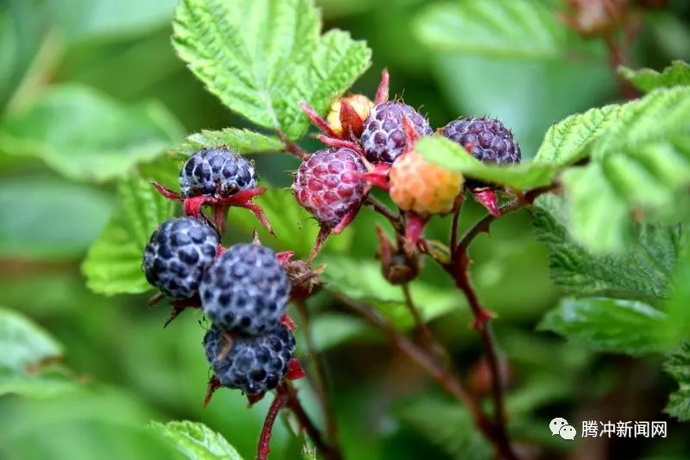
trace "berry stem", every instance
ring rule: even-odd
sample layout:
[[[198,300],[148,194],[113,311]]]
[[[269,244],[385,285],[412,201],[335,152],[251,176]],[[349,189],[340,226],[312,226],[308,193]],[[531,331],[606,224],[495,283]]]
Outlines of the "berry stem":
[[[457,244],[459,223],[462,207],[464,200],[462,194],[461,194],[457,202],[456,207],[454,211],[451,225],[450,244],[450,248],[455,248]]]
[[[402,288],[406,305],[413,317],[415,322],[416,328],[419,334],[421,342],[427,350],[439,359],[447,360],[448,355],[445,349],[435,340],[433,335],[424,320],[412,297],[409,283],[403,283]]]
[[[283,142],[285,151],[293,155],[299,159],[303,161],[310,155],[297,144],[289,140],[285,134],[281,130],[277,130],[277,134],[280,140]]]
[[[387,219],[398,233],[404,234],[404,227],[400,215],[397,215],[382,203],[372,196],[368,196],[365,201],[364,204],[383,216]]]
[[[338,438],[337,423],[334,410],[328,394],[328,383],[327,374],[323,360],[317,350],[311,333],[310,322],[310,315],[305,299],[294,302],[301,321],[305,336],[308,353],[314,365],[315,375],[316,378],[310,380],[317,394],[324,416],[326,422],[329,442],[335,449],[339,449],[338,444]]]
[[[279,389],[276,393],[276,395],[270,406],[264,422],[258,442],[256,460],[266,460],[270,451],[270,441],[274,424],[278,414],[282,408],[286,405],[288,399],[288,395]]]
[[[284,392],[287,396],[287,400],[285,406],[291,410],[297,418],[301,426],[312,440],[317,449],[323,453],[325,459],[330,460],[342,460],[342,453],[336,448],[332,447],[325,442],[320,431],[313,422],[302,406],[297,396],[297,392],[290,383],[284,382],[278,388],[278,392]]]

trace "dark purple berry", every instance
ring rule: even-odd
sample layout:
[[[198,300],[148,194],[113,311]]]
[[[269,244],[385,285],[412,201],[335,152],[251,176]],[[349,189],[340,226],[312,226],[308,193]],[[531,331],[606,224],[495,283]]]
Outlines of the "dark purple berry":
[[[204,271],[213,261],[219,244],[219,235],[213,228],[201,221],[190,217],[173,218],[163,223],[160,227],[153,232],[148,243],[145,248],[142,266],[147,281],[165,295],[178,300],[190,298],[196,294]]]
[[[512,134],[499,120],[482,117],[483,118],[460,118],[449,123],[440,130],[442,135],[461,145],[477,159],[483,162],[505,165],[516,164],[521,161],[521,151]]]
[[[203,342],[207,359],[211,365],[213,373],[223,386],[235,389],[239,389],[244,393],[250,395],[261,394],[276,388],[288,370],[288,362],[293,358],[295,349],[295,339],[291,331],[281,323],[277,328],[257,336],[249,336],[238,334],[229,334],[217,326],[213,326],[206,332]]]
[[[241,243],[231,246],[212,263],[205,272],[199,287],[199,293],[204,313],[213,324],[225,330],[232,330],[244,334],[260,334],[276,328],[286,307],[290,291],[290,284],[285,271],[273,251],[265,246]]]
[[[348,214],[357,212],[365,198],[365,181],[355,175],[356,172],[365,173],[366,169],[362,160],[356,152],[345,148],[320,150],[309,156],[300,166],[294,179],[292,188],[298,203],[312,214],[320,224],[327,228],[332,228],[338,225]]]
[[[183,197],[202,196],[229,196],[241,190],[256,188],[257,177],[253,162],[224,147],[200,149],[186,161],[180,172],[180,189]]]
[[[406,139],[403,122],[403,116],[409,120],[419,136],[427,136],[432,134],[432,130],[427,119],[410,106],[400,102],[390,101],[373,107],[364,123],[364,129],[360,140],[367,159],[374,163],[391,163],[404,151],[406,144]]]

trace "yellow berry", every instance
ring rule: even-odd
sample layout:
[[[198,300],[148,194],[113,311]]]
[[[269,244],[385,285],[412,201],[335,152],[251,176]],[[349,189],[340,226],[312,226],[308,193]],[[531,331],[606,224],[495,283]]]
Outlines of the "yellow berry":
[[[342,135],[342,127],[340,119],[341,101],[344,100],[348,102],[354,109],[361,119],[362,121],[366,119],[374,103],[365,96],[360,94],[357,94],[337,99],[331,106],[329,114],[327,116],[326,121],[333,132],[337,135]]]
[[[391,199],[401,210],[414,212],[423,217],[435,214],[445,214],[452,211],[457,197],[462,191],[464,183],[464,179],[462,175],[448,171],[437,165],[426,161],[412,149],[398,158],[393,164],[389,173],[391,187],[389,191]]]

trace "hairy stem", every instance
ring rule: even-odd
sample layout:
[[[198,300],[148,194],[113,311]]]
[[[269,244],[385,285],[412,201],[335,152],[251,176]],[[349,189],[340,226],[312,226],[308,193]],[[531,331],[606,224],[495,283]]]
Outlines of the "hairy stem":
[[[319,400],[324,416],[326,422],[329,442],[335,449],[339,449],[338,438],[337,423],[334,410],[328,394],[328,385],[327,374],[324,363],[316,349],[310,327],[310,316],[305,299],[295,302],[295,304],[304,330],[308,352],[314,365],[315,373],[315,378],[311,380]]]
[[[290,383],[284,383],[282,387],[287,396],[287,400],[285,406],[293,412],[297,418],[301,427],[305,430],[307,434],[312,440],[317,449],[323,453],[325,459],[330,460],[342,460],[342,455],[339,450],[326,443],[320,431],[313,422],[302,406],[297,396],[297,392]]]
[[[259,439],[256,460],[266,460],[270,451],[270,441],[274,424],[278,414],[288,400],[287,394],[278,390],[266,416]]]

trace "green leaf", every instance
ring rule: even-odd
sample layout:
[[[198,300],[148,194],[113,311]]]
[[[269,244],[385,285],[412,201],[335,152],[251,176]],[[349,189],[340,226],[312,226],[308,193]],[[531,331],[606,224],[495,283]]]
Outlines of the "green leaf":
[[[313,248],[319,229],[318,225],[311,215],[298,205],[290,189],[269,188],[265,193],[254,200],[265,212],[276,236],[272,236],[265,231],[255,216],[247,210],[238,208],[230,211],[229,216],[230,225],[236,225],[246,230],[250,231],[257,229],[261,238],[262,242],[278,249],[294,251],[297,258],[305,258]],[[352,231],[348,229],[342,233],[330,236],[324,248],[325,251],[342,252],[348,248],[352,239]]]
[[[690,420],[690,343],[687,342],[682,344],[679,350],[668,356],[664,366],[665,370],[674,377],[679,384],[679,389],[674,392],[670,395],[668,404],[664,411],[682,421]]]
[[[690,125],[686,122],[690,115],[690,87],[676,87],[669,89],[657,89],[641,99],[621,106],[616,121],[607,125],[605,130],[591,146],[591,161],[585,168],[574,168],[563,172],[562,180],[571,204],[571,233],[575,239],[595,253],[620,252],[634,244],[633,215],[644,215],[647,221],[673,223],[682,220],[688,198],[685,192],[690,185]]]
[[[657,332],[666,317],[662,312],[643,303],[635,301],[595,298],[582,298],[580,299],[564,299],[557,308],[547,313],[539,325],[539,329],[552,331],[560,334],[574,342],[585,346],[593,350],[638,355],[660,351]]]
[[[7,117],[0,126],[0,147],[11,154],[39,157],[58,172],[71,179],[101,182],[121,177],[127,173],[138,163],[152,160],[179,141],[181,129],[176,121],[162,105],[153,102],[134,106],[126,106],[87,87],[75,85],[63,85],[50,88],[34,105],[23,111]]]
[[[584,113],[573,115],[555,124],[548,130],[540,147],[534,159],[537,162],[554,163],[560,165],[567,165],[575,163],[588,155],[588,146],[606,131],[606,129],[616,121],[620,111],[620,105],[611,105],[600,108],[593,108]]]
[[[623,253],[615,254],[593,254],[571,238],[568,231],[570,227],[568,203],[565,198],[552,195],[543,195],[537,199],[533,208],[534,224],[537,239],[546,246],[549,252],[550,271],[553,281],[568,295],[587,297],[608,297],[640,301],[651,305],[660,306],[667,297],[673,270],[676,263],[685,229],[681,227],[669,227],[653,224],[643,225],[637,228],[634,237],[636,243]],[[590,209],[594,212],[594,201]]]
[[[687,305],[690,305],[690,232],[686,232],[684,241],[679,251],[680,256],[673,277],[674,283],[671,295],[666,307],[667,319],[659,334],[661,342],[669,349],[676,347],[680,341],[685,340],[690,338],[690,310]]]
[[[180,57],[187,62],[190,69],[226,106],[263,128],[282,129],[290,140],[302,137],[308,126],[308,120],[299,107],[299,102],[304,100],[322,114],[334,99],[348,89],[352,84],[369,66],[371,52],[363,42],[353,41],[347,33],[335,30],[321,36],[319,15],[311,0],[266,0],[258,2],[248,2],[240,0],[184,0],[177,9],[174,25],[174,45]]]
[[[327,282],[326,289],[346,296],[351,299],[362,302],[375,308],[400,329],[408,329],[414,326],[414,320],[406,305],[401,287],[392,285],[383,277],[379,263],[374,261],[361,261],[344,256],[324,255],[317,260],[326,264],[326,268],[321,277]],[[410,285],[412,298],[425,321],[431,321],[459,307],[463,308],[466,303],[462,296],[455,290],[445,291],[430,285],[417,282]]]
[[[492,164],[486,164],[476,159],[457,143],[441,136],[432,136],[422,138],[415,144],[415,148],[425,159],[438,164],[449,170],[461,173],[465,176],[474,179],[483,180],[524,190],[549,185],[553,180],[559,169],[557,164],[542,162],[528,162],[517,165],[504,166]]]
[[[191,460],[242,460],[242,458],[234,447],[227,442],[223,436],[201,423],[195,423],[188,421],[175,421],[165,424],[154,422],[151,423],[152,428],[165,438],[169,440],[177,450]]]
[[[572,38],[573,33],[559,23],[552,9],[544,1],[521,0],[454,0],[431,5],[426,8],[415,23],[414,32],[421,41],[431,48],[484,56],[512,59],[552,59],[562,56],[564,48]]]
[[[404,405],[395,411],[400,421],[413,429],[447,452],[452,458],[460,460],[487,460],[493,458],[493,449],[474,426],[471,416],[465,408],[444,400],[427,398],[412,402]]]
[[[94,292],[107,295],[126,293],[142,293],[151,289],[144,277],[141,267],[144,248],[153,231],[162,223],[173,215],[174,204],[159,194],[148,182],[135,174],[122,179],[119,183],[119,205],[99,238],[90,249],[86,258],[82,265],[82,270],[87,279],[87,285]]]
[[[677,86],[690,86],[690,65],[680,60],[675,60],[660,73],[652,69],[646,69],[634,70],[623,67],[619,69],[619,73],[641,91],[647,93],[655,89],[665,87],[667,88]]]
[[[43,397],[52,396],[74,388],[74,384],[56,375],[47,375],[42,369],[50,362],[61,358],[63,351],[62,346],[55,341],[48,333],[25,317],[13,311],[0,307],[0,395],[11,393],[35,397]]]
[[[4,177],[0,186],[0,257],[47,260],[77,260],[81,258],[106,223],[112,207],[112,200],[109,195],[96,188],[43,177]]]
[[[180,147],[173,149],[172,154],[179,158],[185,159],[200,149],[214,147],[226,146],[241,154],[259,153],[280,151],[284,148],[282,143],[276,136],[270,136],[256,132],[244,129],[232,128],[227,128],[220,131],[214,131],[204,130],[200,133],[193,134],[187,137],[185,141]]]

